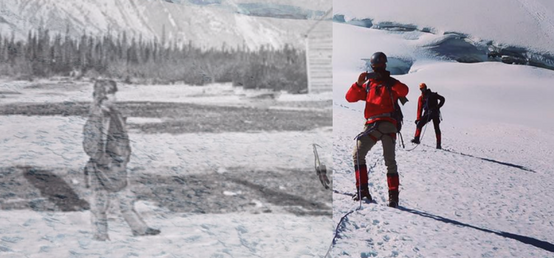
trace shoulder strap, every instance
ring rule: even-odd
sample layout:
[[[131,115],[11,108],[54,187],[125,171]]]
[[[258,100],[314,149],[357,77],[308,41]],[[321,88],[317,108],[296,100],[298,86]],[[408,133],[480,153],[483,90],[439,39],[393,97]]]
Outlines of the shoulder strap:
[[[387,80],[386,85],[388,88],[392,88],[397,81],[394,77],[389,77]]]
[[[392,92],[392,88],[397,81],[395,78],[391,77],[389,77],[385,83],[385,87],[388,91],[391,98],[391,103],[396,106],[396,102],[395,104]]]

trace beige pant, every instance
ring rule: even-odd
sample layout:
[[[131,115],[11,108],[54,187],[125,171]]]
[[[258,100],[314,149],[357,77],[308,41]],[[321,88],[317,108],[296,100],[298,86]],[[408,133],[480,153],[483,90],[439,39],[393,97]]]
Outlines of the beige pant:
[[[363,165],[367,163],[365,158],[368,153],[379,140],[382,142],[384,160],[387,167],[387,175],[397,175],[397,165],[395,159],[395,151],[396,141],[395,137],[396,133],[396,128],[394,124],[386,121],[380,121],[372,132],[363,136],[358,139],[357,144],[354,148],[353,155],[354,164],[359,165]],[[374,124],[364,126],[364,131],[365,131]]]
[[[140,234],[146,232],[148,227],[146,224],[134,209],[134,194],[130,191],[128,187],[118,192],[110,192],[104,189],[96,175],[92,172],[90,175],[92,194],[91,203],[91,212],[92,214],[91,219],[93,227],[94,237],[96,239],[104,240],[108,238],[107,211],[110,205],[110,200],[115,200],[119,205],[122,216],[133,231]]]

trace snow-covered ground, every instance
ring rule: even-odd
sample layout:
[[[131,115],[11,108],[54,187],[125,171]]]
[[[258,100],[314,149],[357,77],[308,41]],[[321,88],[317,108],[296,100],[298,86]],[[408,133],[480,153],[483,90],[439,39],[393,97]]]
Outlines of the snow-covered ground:
[[[317,128],[309,131],[297,132],[233,132],[221,134],[212,133],[166,134],[143,134],[131,132],[133,155],[131,160],[137,160],[136,166],[154,167],[165,166],[180,167],[183,173],[200,173],[195,171],[214,171],[221,167],[288,168],[308,169],[313,167],[313,142],[322,147],[320,156],[324,164],[331,164],[331,128]],[[82,151],[82,127],[87,118],[74,116],[31,116],[14,115],[2,117],[0,124],[3,132],[1,138],[3,153],[0,166],[15,165],[14,161],[19,160],[16,165],[34,165],[55,166],[60,156],[80,166],[87,160]],[[332,107],[320,109],[282,106],[281,102],[297,102],[324,101],[332,98],[330,93],[295,95],[281,93],[274,99],[250,99],[249,95],[263,94],[263,91],[249,91],[233,87],[229,84],[218,84],[202,87],[183,85],[162,85],[158,86],[118,84],[119,90],[117,97],[118,101],[140,101],[201,104],[206,105],[240,106],[264,108],[302,110],[321,112]],[[92,87],[90,82],[76,82],[44,81],[35,82],[13,81],[0,81],[1,104],[34,103],[91,102]],[[128,123],[160,122],[166,118],[154,118],[129,117]],[[167,148],[150,148],[160,143],[173,143]],[[217,156],[215,160],[210,154]],[[130,168],[136,164],[130,163]],[[41,125],[33,127],[27,125]]]
[[[402,33],[370,29],[343,24],[334,24],[333,147],[334,173],[333,219],[336,225],[344,218],[339,227],[331,254],[335,257],[553,257],[554,253],[554,180],[552,176],[554,171],[554,103],[549,99],[554,93],[554,72],[545,69],[488,62],[469,64],[458,63],[429,55],[424,46],[438,35],[415,31]],[[403,133],[406,149],[397,146],[397,159],[401,184],[399,209],[385,207],[388,200],[385,168],[380,143],[368,155],[370,190],[377,204],[363,203],[361,207],[347,195],[355,193],[352,154],[354,138],[362,129],[364,103],[347,103],[344,94],[365,68],[365,60],[378,51],[384,51],[389,57],[409,59],[413,62],[408,74],[393,76],[410,86],[409,101],[403,108],[405,119]],[[334,14],[356,15],[359,19],[368,18],[426,26],[438,31],[454,30],[474,36],[484,33],[491,39],[523,46],[538,51],[548,47],[543,41],[534,40],[541,32],[528,27],[517,29],[525,34],[514,37],[512,31],[507,32],[503,22],[494,27],[489,21],[501,19],[506,12],[515,14],[522,11],[509,2],[505,11],[485,17],[479,15],[483,7],[496,1],[477,4],[430,1],[414,3],[407,1],[375,2],[372,8],[360,8],[360,3],[334,1]],[[421,146],[416,147],[409,142],[415,130],[414,123],[419,93],[418,86],[422,81],[447,99],[442,111],[443,121],[441,125],[444,150],[436,150],[433,126],[425,127]],[[523,4],[552,5],[547,1],[519,1]],[[548,14],[544,20],[554,17],[551,7],[540,10]],[[464,19],[465,23],[458,21],[462,17],[472,17]],[[446,7],[453,4],[461,8]]]
[[[303,217],[287,214],[268,214],[248,215],[235,213],[225,214],[200,214],[172,213],[139,201],[136,209],[151,226],[163,230],[160,236],[136,238],[132,236],[128,227],[121,218],[114,215],[109,216],[110,234],[111,241],[103,242],[94,241],[89,228],[90,220],[90,212],[38,212],[21,210],[13,211],[0,211],[0,257],[34,257],[38,258],[49,257],[311,257],[324,255],[331,238],[331,226],[328,217]]]
[[[251,90],[240,87],[233,87],[231,83],[220,83],[203,86],[192,86],[184,84],[164,85],[147,85],[118,83],[118,101],[156,101],[176,103],[189,103],[215,105],[260,106],[256,97],[265,94],[271,94],[273,103],[266,101],[268,107],[272,104],[280,102],[305,101],[329,101],[332,97],[330,92],[325,92],[314,94],[292,94],[285,92],[275,92],[268,90]],[[50,79],[40,79],[32,82],[26,81],[15,81],[7,79],[0,79],[0,103],[49,103],[72,102],[90,102],[92,97],[92,80],[74,81],[70,78],[60,77]]]
[[[46,211],[34,208],[32,203],[48,200],[48,195],[31,200],[20,199],[19,193],[3,195],[0,204],[0,257],[261,257],[311,257],[325,254],[332,238],[332,220],[327,216],[300,216],[279,208],[279,204],[264,203],[264,196],[253,197],[242,192],[224,188],[208,190],[229,198],[237,198],[237,203],[250,202],[252,212],[220,212],[210,213],[176,212],[156,203],[143,200],[137,202],[138,209],[150,226],[163,230],[160,236],[137,238],[132,236],[129,228],[117,213],[110,214],[110,242],[91,241],[90,211]],[[237,168],[254,173],[278,173],[283,170],[304,173],[319,185],[314,168],[313,143],[322,146],[318,150],[322,162],[331,168],[331,127],[320,127],[305,131],[269,131],[206,133],[201,132],[172,134],[166,133],[150,134],[130,129],[131,147],[133,151],[129,166],[130,176],[136,180],[158,176],[181,178],[228,174],[229,179]],[[88,159],[82,149],[82,128],[86,118],[79,116],[56,116],[2,115],[0,119],[0,166],[4,181],[11,172],[11,168],[29,167],[52,170],[50,178],[60,177],[86,201],[90,194],[83,187],[81,170]],[[181,103],[267,109],[287,108],[289,103],[307,103],[306,107],[296,106],[289,109],[306,112],[330,112],[330,106],[319,110],[308,102],[329,101],[332,94],[295,96],[282,93],[265,100],[251,97],[267,93],[237,89],[228,84],[197,87],[182,85],[160,86],[144,85],[138,86],[119,84],[118,101]],[[76,82],[54,79],[34,82],[25,82],[5,80],[0,83],[0,105],[30,105],[42,103],[65,103],[90,102],[92,95],[92,83],[84,81]],[[128,123],[134,124],[162,122],[166,118],[162,115],[158,117],[128,117]],[[270,194],[274,191],[288,198],[295,195],[286,195],[288,182],[284,172],[279,188],[260,189]],[[182,191],[196,187],[186,182]],[[330,209],[332,203],[328,200],[322,204]],[[22,204],[24,208],[5,208]],[[174,201],[187,203],[187,199]],[[11,184],[18,180],[1,183]]]

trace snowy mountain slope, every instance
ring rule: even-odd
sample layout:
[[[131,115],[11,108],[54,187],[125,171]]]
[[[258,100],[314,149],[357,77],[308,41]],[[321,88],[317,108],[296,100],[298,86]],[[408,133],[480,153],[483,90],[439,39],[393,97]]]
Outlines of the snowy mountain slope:
[[[333,257],[551,257],[554,253],[554,239],[551,233],[554,229],[553,186],[552,174],[554,170],[553,104],[548,98],[554,94],[554,71],[525,66],[514,66],[491,62],[466,64],[449,61],[432,53],[425,46],[438,39],[440,35],[415,31],[395,32],[364,28],[342,24],[334,24],[333,118],[334,200],[334,220],[336,224],[346,215],[338,230],[331,253]],[[364,103],[347,103],[344,94],[360,73],[366,69],[366,60],[375,51],[383,51],[395,61],[389,63],[389,69],[408,64],[409,73],[393,76],[410,86],[409,101],[403,108],[405,123],[403,133],[406,149],[397,146],[397,159],[400,176],[400,209],[386,208],[387,196],[386,174],[380,143],[368,155],[370,190],[378,204],[364,203],[359,210],[359,203],[352,201],[350,195],[355,192],[352,153],[355,137],[362,129]],[[444,151],[434,149],[435,139],[432,126],[426,126],[421,146],[416,147],[409,142],[415,130],[416,102],[420,93],[416,85],[424,81],[431,89],[445,96],[446,103],[442,110],[443,121],[441,125]],[[341,8],[360,13],[370,12],[350,3],[339,6],[335,0],[335,13]],[[409,21],[405,17],[391,21],[415,24],[426,24],[420,21],[432,18],[426,17]],[[382,5],[398,13],[400,8],[383,2]],[[424,3],[416,7],[412,10],[432,8]]]
[[[69,4],[63,1],[55,0],[34,1],[8,0],[0,3],[0,32],[5,35],[11,35],[12,30],[17,38],[22,39],[26,37],[29,30],[38,28],[42,26],[52,32],[65,33],[68,29],[71,36],[78,37],[85,33],[95,35],[116,34],[126,31],[131,36],[153,39],[172,41],[179,43],[191,43],[197,46],[207,47],[234,46],[245,45],[251,48],[256,48],[268,44],[274,47],[280,47],[287,43],[297,46],[303,46],[302,36],[315,21],[311,20],[299,20],[258,17],[243,15],[222,6],[208,6],[189,4],[176,4],[158,0],[154,1],[142,0],[121,1],[93,0],[80,1]],[[247,35],[257,35],[252,37]]]
[[[554,226],[552,203],[554,197],[550,190],[554,184],[551,177],[553,152],[550,148],[554,143],[553,135],[530,128],[496,123],[473,126],[448,126],[452,118],[444,121],[442,127],[445,151],[434,150],[434,131],[428,126],[423,137],[424,144],[410,152],[398,147],[397,158],[401,180],[401,208],[397,210],[383,206],[387,203],[386,169],[382,157],[382,149],[379,144],[368,156],[368,164],[374,166],[369,173],[370,191],[379,204],[362,204],[362,210],[357,210],[359,203],[351,200],[350,195],[334,194],[334,220],[337,224],[340,218],[348,212],[355,210],[341,226],[333,250],[334,257],[496,257],[550,257],[554,251],[551,232]],[[352,167],[351,154],[354,143],[353,138],[361,129],[353,127],[341,130],[334,126],[334,180],[335,190],[341,193],[354,193],[354,176]],[[337,105],[334,114],[334,123],[346,125],[359,120],[363,113]],[[404,133],[406,141],[413,132],[413,126],[408,126]],[[467,119],[468,124],[478,122]],[[539,157],[535,157],[535,153],[544,153]],[[413,149],[409,143],[407,149]]]
[[[172,0],[173,3],[185,4],[204,5],[210,5],[226,7],[236,11],[238,5],[243,4],[248,4],[255,3],[261,6],[265,6],[269,7],[277,5],[287,6],[292,7],[297,7],[303,9],[311,10],[326,11],[325,8],[332,8],[332,2],[328,0],[299,1],[291,0],[265,0],[261,1],[241,0]]]
[[[384,51],[390,59],[402,59],[410,62],[410,71],[405,82],[414,87],[407,97],[412,101],[407,103],[407,107],[415,110],[417,99],[420,94],[416,86],[425,81],[432,90],[441,92],[447,95],[457,95],[458,99],[449,99],[449,103],[455,102],[462,110],[445,111],[454,112],[458,115],[489,118],[493,117],[504,122],[527,124],[533,121],[541,121],[535,126],[541,129],[554,129],[554,114],[549,110],[554,110],[554,105],[549,97],[552,92],[551,83],[554,79],[554,74],[548,70],[523,66],[513,66],[500,63],[489,62],[473,64],[464,64],[448,61],[441,61],[432,55],[424,46],[440,37],[425,33],[413,32],[401,34],[334,23],[335,46],[339,47],[334,49],[333,57],[334,75],[334,100],[343,102],[345,90],[352,84],[340,85],[344,88],[337,88],[337,81],[352,81],[352,75],[347,76],[343,74],[367,69],[366,61],[375,51]],[[340,42],[335,39],[348,37],[356,39],[348,42]],[[469,98],[479,102],[477,106],[467,105]],[[341,45],[356,51],[344,51],[339,49]],[[363,103],[350,104],[363,109]],[[394,65],[388,68],[394,71]],[[448,112],[444,114],[448,118]]]

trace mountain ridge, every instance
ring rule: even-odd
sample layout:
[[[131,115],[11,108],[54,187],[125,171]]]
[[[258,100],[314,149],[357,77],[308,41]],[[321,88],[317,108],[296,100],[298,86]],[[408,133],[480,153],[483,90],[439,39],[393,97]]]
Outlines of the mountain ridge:
[[[280,48],[287,44],[297,47],[304,47],[303,39],[305,32],[318,20],[312,19],[306,15],[306,19],[297,19],[299,14],[291,14],[292,19],[265,17],[260,14],[269,14],[260,5],[256,6],[257,10],[263,10],[256,13],[241,13],[231,8],[229,3],[205,5],[186,2],[178,3],[168,2],[164,0],[131,0],[123,2],[115,2],[107,0],[84,0],[77,3],[68,4],[60,0],[5,0],[0,5],[0,35],[12,35],[17,39],[25,39],[29,31],[42,28],[54,33],[67,33],[74,38],[79,37],[85,34],[102,36],[102,35],[126,32],[132,37],[141,37],[147,40],[154,40],[184,44],[191,43],[196,46],[206,48],[226,46],[233,47],[246,47],[250,49],[255,49],[268,45],[275,48]],[[289,3],[283,0],[283,4],[268,4],[268,6],[284,6]],[[309,10],[305,5],[292,10]],[[275,16],[284,15],[275,11]]]

